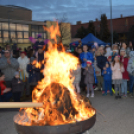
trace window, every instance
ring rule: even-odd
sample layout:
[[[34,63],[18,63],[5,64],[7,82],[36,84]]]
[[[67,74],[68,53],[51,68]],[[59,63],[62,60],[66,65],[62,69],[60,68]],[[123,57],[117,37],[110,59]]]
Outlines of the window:
[[[11,39],[16,38],[16,36],[15,32],[10,32],[10,35]]]
[[[24,43],[29,43],[29,39],[24,39],[24,41],[23,39]]]
[[[17,38],[23,38],[23,33],[21,32],[17,32]]]
[[[0,43],[2,43],[2,38],[0,38]]]
[[[29,26],[27,25],[23,25],[23,30],[25,31],[29,31]]]
[[[29,33],[28,32],[24,32],[24,38],[29,38]]]
[[[43,25],[40,25],[39,28],[39,32],[44,32],[44,30]]]
[[[8,23],[2,23],[2,30],[8,30]]]
[[[3,37],[6,38],[10,37],[9,36],[8,32],[6,31],[3,32]]]
[[[9,42],[9,38],[3,38],[3,43],[8,43]]]
[[[17,24],[17,31],[23,31],[23,25],[19,24]]]
[[[10,24],[10,30],[11,30],[15,31],[16,29],[16,25],[14,24]]]
[[[18,43],[23,43],[23,39],[18,39]]]
[[[17,39],[12,39],[13,44],[14,43],[17,43]]]
[[[32,37],[35,38],[35,34],[36,33],[32,32]]]
[[[0,30],[2,30],[1,26],[1,22],[0,25]]]
[[[31,25],[31,31],[39,32],[38,31],[38,26],[36,25]]]

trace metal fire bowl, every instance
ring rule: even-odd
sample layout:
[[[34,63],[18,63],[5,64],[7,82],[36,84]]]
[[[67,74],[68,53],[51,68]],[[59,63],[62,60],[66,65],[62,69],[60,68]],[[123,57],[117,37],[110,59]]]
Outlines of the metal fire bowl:
[[[85,132],[85,131],[90,129],[95,124],[96,118],[96,113],[95,115],[87,120],[82,121],[74,123],[67,124],[55,126],[23,126],[18,124],[14,122],[15,127],[17,132],[20,134],[79,134]],[[15,115],[13,120],[15,120],[16,116]]]

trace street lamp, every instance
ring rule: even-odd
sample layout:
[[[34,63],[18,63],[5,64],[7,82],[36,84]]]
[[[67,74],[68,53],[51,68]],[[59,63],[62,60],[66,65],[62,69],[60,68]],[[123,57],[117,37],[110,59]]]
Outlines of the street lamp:
[[[113,45],[113,30],[112,17],[112,0],[109,0],[110,4],[110,20],[111,24],[110,22],[111,26],[111,45]]]

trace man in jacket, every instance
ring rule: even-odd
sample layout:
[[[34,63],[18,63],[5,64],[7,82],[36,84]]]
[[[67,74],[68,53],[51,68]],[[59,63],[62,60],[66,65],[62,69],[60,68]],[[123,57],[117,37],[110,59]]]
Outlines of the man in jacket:
[[[0,68],[1,72],[5,75],[5,82],[7,87],[11,88],[12,83],[11,85],[12,78],[14,77],[14,74],[19,67],[19,64],[16,59],[11,57],[11,51],[10,50],[6,50],[3,57],[0,59]]]

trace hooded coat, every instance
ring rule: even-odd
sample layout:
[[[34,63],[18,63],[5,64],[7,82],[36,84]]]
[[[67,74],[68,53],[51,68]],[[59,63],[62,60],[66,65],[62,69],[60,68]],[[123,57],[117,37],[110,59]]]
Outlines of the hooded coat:
[[[134,51],[131,51],[129,55],[130,58],[128,62],[127,70],[129,74],[134,76]]]

